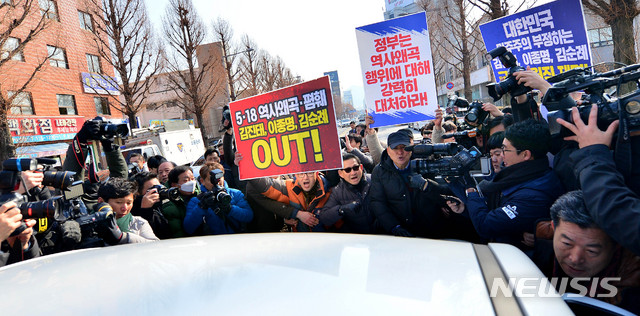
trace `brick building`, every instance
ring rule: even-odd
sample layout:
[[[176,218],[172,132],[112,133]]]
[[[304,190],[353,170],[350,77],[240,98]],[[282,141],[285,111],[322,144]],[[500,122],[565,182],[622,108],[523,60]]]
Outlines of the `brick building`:
[[[51,56],[23,93],[16,98],[8,116],[11,133],[18,157],[32,157],[59,156],[65,152],[68,144],[85,121],[99,115],[121,122],[122,114],[113,107],[114,103],[104,89],[116,95],[113,78],[114,72],[99,56],[94,32],[96,20],[91,17],[84,1],[78,0],[40,0],[33,1],[30,14],[22,25],[12,34],[12,38],[3,47],[3,53],[12,48],[10,43],[23,40],[38,22],[42,14],[47,16],[48,27],[23,49],[22,54],[17,55],[0,70],[1,92],[6,96],[19,88],[33,72],[36,66],[48,56]],[[8,9],[8,5],[2,5],[0,11]],[[6,19],[1,23],[8,23]]]

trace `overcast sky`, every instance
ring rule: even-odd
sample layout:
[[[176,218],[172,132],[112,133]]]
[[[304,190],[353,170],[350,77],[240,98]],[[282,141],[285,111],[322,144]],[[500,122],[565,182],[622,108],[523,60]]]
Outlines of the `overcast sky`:
[[[291,0],[225,0],[194,0],[193,2],[203,20],[210,29],[213,20],[221,17],[228,20],[234,31],[234,39],[239,42],[242,34],[248,34],[260,48],[266,50],[272,55],[281,57],[294,74],[299,75],[305,80],[311,80],[323,76],[324,72],[338,70],[341,87],[341,91],[352,90],[354,105],[362,109],[364,96],[361,71],[355,33],[355,27],[383,21],[384,0],[327,0],[313,1]],[[160,30],[161,18],[165,13],[168,0],[146,0],[148,10],[156,29]]]

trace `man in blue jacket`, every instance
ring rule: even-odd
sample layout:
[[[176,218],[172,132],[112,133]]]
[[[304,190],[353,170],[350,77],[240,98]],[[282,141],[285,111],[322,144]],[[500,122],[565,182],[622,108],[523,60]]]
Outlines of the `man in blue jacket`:
[[[224,167],[218,163],[210,163],[203,166],[199,171],[201,184],[207,191],[189,200],[184,221],[184,229],[189,234],[193,234],[200,225],[205,222],[208,229],[207,233],[215,235],[220,234],[228,234],[242,232],[245,224],[250,222],[253,217],[253,213],[243,194],[240,190],[229,188],[224,179]]]
[[[470,187],[466,189],[467,199],[467,207],[471,219],[475,228],[481,237],[514,245],[526,251],[531,251],[533,246],[531,242],[523,239],[524,233],[533,233],[535,229],[535,224],[538,219],[549,218],[549,209],[558,196],[564,192],[559,180],[549,167],[549,162],[546,156],[551,136],[545,123],[532,120],[525,120],[508,127],[503,141],[504,163],[505,167],[490,181],[484,180],[477,186],[483,195],[482,197],[476,188]]]

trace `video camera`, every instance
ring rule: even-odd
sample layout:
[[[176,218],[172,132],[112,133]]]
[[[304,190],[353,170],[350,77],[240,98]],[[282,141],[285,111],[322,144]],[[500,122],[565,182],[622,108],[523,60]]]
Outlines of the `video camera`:
[[[588,69],[577,68],[549,79],[554,84],[544,96],[542,102],[549,111],[554,111],[548,114],[549,128],[552,135],[562,134],[566,135],[570,133],[555,121],[559,117],[569,122],[574,123],[570,110],[576,104],[567,98],[570,92],[583,91],[587,93],[589,102],[598,106],[598,116],[597,125],[601,130],[605,130],[610,123],[618,119],[625,122],[629,131],[640,131],[640,88],[628,94],[618,98],[609,96],[605,90],[616,85],[618,92],[621,85],[628,82],[637,82],[640,77],[640,63],[602,73],[593,72]],[[591,106],[579,106],[578,110],[583,121],[587,122]]]
[[[456,143],[464,147],[469,149],[477,145],[475,138],[478,134],[478,130],[475,128],[473,129],[464,130],[462,131],[453,133],[443,134],[442,137],[443,139],[454,138]]]
[[[412,151],[411,169],[415,172],[425,175],[452,176],[462,176],[473,169],[481,159],[482,155],[480,151],[475,146],[468,150],[462,146],[454,143],[429,144],[410,146],[405,148],[406,151]],[[481,168],[482,173],[491,174],[487,166]]]
[[[499,58],[499,59],[503,66],[509,68],[506,78],[498,83],[494,83],[487,85],[489,95],[496,101],[500,100],[505,93],[509,92],[512,97],[522,95],[532,90],[531,88],[524,86],[524,84],[518,84],[518,82],[513,75],[515,72],[527,70],[525,68],[518,65],[516,57],[508,50],[504,47],[500,46],[493,49],[486,54],[488,60],[490,55],[491,59]]]

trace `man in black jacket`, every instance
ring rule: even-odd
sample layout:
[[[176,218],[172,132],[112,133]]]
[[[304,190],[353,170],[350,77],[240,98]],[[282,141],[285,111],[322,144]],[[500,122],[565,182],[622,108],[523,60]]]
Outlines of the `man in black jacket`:
[[[0,206],[0,267],[13,263],[39,256],[40,252],[37,241],[33,236],[33,227],[36,223],[35,219],[30,219],[24,222],[27,228],[17,235],[10,238],[10,234],[21,225],[22,215],[14,202],[9,202]]]
[[[324,207],[320,210],[319,217],[320,223],[326,227],[334,227],[337,232],[350,233],[373,233],[374,229],[373,222],[373,217],[367,206],[368,196],[371,180],[371,176],[365,173],[364,168],[358,157],[353,154],[347,153],[343,153],[342,157],[343,161],[344,169],[340,169],[338,173],[341,179],[338,185],[333,188],[330,196]]]
[[[639,192],[630,188],[635,186],[632,178],[626,184],[624,175],[618,171],[612,154],[609,149],[614,134],[619,124],[617,120],[611,123],[606,131],[601,131],[597,125],[597,106],[593,104],[587,125],[583,123],[576,108],[572,108],[573,124],[560,119],[557,121],[562,125],[572,131],[575,135],[565,139],[577,141],[580,149],[570,155],[574,166],[574,170],[584,194],[585,203],[596,224],[601,228],[618,243],[640,256],[640,200],[638,196]],[[631,132],[632,158],[638,159],[638,137]]]
[[[409,164],[412,153],[404,148],[413,145],[413,141],[405,131],[398,131],[388,135],[387,148],[382,154],[381,163],[373,169],[369,207],[386,233],[398,236],[411,237],[416,236],[434,238],[442,237],[444,233],[442,223],[444,216],[440,209],[446,205],[446,201],[440,194],[446,192],[434,182],[423,179],[421,175],[413,173]]]

